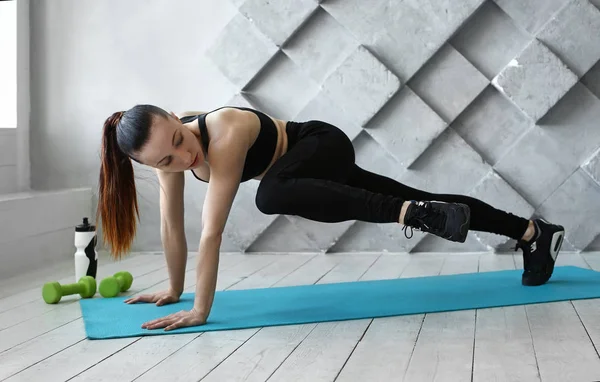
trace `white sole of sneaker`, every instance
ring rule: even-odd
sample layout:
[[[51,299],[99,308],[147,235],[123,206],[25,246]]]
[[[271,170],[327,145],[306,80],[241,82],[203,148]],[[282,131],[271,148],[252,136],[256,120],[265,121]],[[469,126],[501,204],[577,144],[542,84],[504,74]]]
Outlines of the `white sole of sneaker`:
[[[554,261],[555,261],[562,246],[564,234],[564,231],[558,231],[553,234],[551,242],[550,253]]]

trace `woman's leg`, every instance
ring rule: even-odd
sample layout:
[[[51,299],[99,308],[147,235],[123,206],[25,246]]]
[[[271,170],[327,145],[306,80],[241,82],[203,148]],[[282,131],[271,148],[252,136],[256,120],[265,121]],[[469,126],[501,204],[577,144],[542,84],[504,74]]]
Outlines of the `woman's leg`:
[[[302,124],[292,122],[288,124],[289,151],[273,165],[260,183],[255,203],[263,213],[296,215],[320,222],[334,222],[353,220],[382,223],[399,222],[402,205],[413,200],[418,202],[409,204],[402,222],[406,225],[454,241],[464,242],[470,222],[470,212],[474,218],[471,229],[501,234],[517,239],[519,247],[523,249],[524,265],[522,284],[531,286],[545,284],[552,275],[556,258],[561,247],[565,228],[539,219],[534,220],[534,233],[530,240],[520,240],[530,221],[494,208],[477,199],[461,195],[427,193],[407,186],[384,176],[369,172],[356,166],[353,146],[347,136],[336,127],[319,121],[313,121]]]
[[[353,187],[345,184],[354,164],[354,151],[350,141],[343,133],[332,126],[311,121],[298,126],[297,137],[289,132],[291,143],[287,153],[274,164],[261,181],[256,198],[257,207],[263,212],[269,214],[279,214],[296,215],[320,222],[338,222],[350,220],[360,220],[369,222],[384,223],[398,222],[403,198],[371,192],[362,188]]]
[[[372,191],[363,187],[351,186],[348,182],[354,171],[355,152],[351,142],[344,132],[334,126],[318,121],[312,121],[302,124],[292,123],[288,125],[289,148],[287,153],[274,164],[261,181],[256,198],[257,207],[265,214],[278,214],[295,215],[322,222],[336,222],[355,220],[378,223],[399,223],[401,210],[406,199],[401,196]],[[451,203],[440,203],[435,205],[419,206],[414,205],[408,208],[404,224],[427,231],[449,240],[463,242],[468,231],[469,215],[468,206]]]
[[[395,195],[400,195],[405,199],[421,201],[432,200],[469,205],[471,214],[470,230],[483,231],[506,236],[518,241],[515,249],[523,249],[524,269],[522,276],[522,284],[528,286],[537,286],[545,283],[552,277],[555,262],[561,247],[565,231],[563,226],[550,223],[542,219],[536,219],[532,221],[498,209],[478,199],[464,195],[454,194],[438,194],[425,192],[405,185],[390,178],[367,171],[355,165],[352,170],[347,184],[357,187],[362,187],[373,192]]]
[[[515,250],[519,248],[523,249],[524,269],[522,276],[522,284],[528,286],[535,286],[545,284],[552,276],[555,262],[562,245],[565,232],[564,226],[550,223],[542,219],[536,219],[532,221],[498,209],[478,199],[463,195],[430,193],[412,188],[387,177],[367,171],[355,165],[348,180],[348,185],[365,188],[373,192],[395,195],[399,195],[408,200],[436,200],[448,202],[465,204],[469,206],[471,213],[470,230],[489,232],[506,236],[518,240]]]
[[[470,230],[477,231],[483,231],[503,235],[516,240],[522,239],[530,225],[530,220],[498,209],[478,199],[469,196],[457,194],[435,194],[413,188],[385,176],[371,172],[354,165],[350,174],[347,184],[353,186],[384,194],[399,196],[406,200],[425,201],[439,201],[465,204],[469,206],[471,215]]]

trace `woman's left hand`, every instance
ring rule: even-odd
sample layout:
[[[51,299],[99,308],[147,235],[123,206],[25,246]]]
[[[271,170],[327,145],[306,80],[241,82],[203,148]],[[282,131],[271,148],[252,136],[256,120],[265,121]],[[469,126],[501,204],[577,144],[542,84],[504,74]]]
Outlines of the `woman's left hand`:
[[[141,328],[148,329],[156,329],[165,327],[165,331],[167,331],[178,328],[192,326],[202,325],[206,323],[206,317],[195,309],[188,311],[181,311],[164,317],[149,321],[143,324]]]

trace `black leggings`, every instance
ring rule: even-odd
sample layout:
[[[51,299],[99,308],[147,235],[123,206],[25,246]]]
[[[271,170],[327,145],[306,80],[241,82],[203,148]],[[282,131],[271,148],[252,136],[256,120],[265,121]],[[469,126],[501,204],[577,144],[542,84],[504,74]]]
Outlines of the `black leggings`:
[[[259,210],[266,214],[296,215],[319,222],[336,222],[355,220],[377,223],[398,223],[403,201],[436,201],[465,203],[471,210],[470,230],[483,231],[503,235],[517,240],[521,238],[527,229],[529,220],[497,209],[475,198],[463,195],[430,193],[409,187],[390,178],[365,170],[356,165],[354,148],[348,136],[340,129],[330,124],[320,121],[309,121],[304,123],[292,122],[287,123],[288,143],[288,150],[269,170],[260,182],[256,198],[256,204]]]

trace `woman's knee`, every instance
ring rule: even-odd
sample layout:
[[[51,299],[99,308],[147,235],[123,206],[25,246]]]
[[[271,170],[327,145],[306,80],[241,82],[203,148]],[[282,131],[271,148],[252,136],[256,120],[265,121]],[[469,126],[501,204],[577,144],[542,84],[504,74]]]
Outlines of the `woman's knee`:
[[[263,179],[259,185],[255,199],[255,203],[259,211],[267,215],[278,214],[286,213],[286,204],[287,204],[283,198],[286,194],[283,190],[285,180],[274,177],[273,179],[267,178]]]

